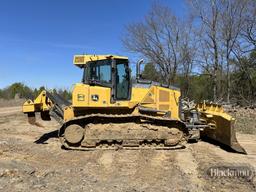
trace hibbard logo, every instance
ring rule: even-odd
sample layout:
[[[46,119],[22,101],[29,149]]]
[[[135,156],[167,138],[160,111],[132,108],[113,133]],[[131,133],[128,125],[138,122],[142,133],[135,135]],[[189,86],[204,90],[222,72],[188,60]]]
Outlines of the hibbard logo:
[[[215,166],[208,168],[206,172],[207,176],[213,178],[227,178],[236,179],[234,178],[242,179],[248,181],[252,181],[254,176],[255,176],[255,171],[252,167],[248,166]]]

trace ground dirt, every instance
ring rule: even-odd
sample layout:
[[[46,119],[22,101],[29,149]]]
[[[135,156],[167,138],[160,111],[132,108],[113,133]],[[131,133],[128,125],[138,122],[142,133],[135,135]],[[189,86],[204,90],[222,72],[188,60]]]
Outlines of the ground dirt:
[[[237,154],[228,152],[215,145],[201,141],[194,144],[188,144],[185,149],[175,150],[108,150],[86,151],[73,151],[61,149],[57,135],[58,123],[55,121],[45,122],[38,120],[45,128],[29,125],[25,115],[21,113],[21,107],[0,107],[0,191],[77,191],[125,191],[129,192],[144,191],[235,191],[256,191],[256,183],[255,176],[253,179],[229,178],[215,178],[209,177],[206,173],[209,167],[216,166],[248,166],[255,170],[256,168],[256,136],[247,134],[236,134],[240,143],[246,150],[248,155]]]
[[[0,107],[6,107],[21,106],[25,101],[26,100],[22,98],[14,99],[8,99],[10,100],[0,98]]]

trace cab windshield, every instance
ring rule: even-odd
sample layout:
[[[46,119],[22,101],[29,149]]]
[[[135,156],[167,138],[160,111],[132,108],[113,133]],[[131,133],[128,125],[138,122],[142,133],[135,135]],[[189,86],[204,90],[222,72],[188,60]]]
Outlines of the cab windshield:
[[[102,60],[104,61],[99,61],[92,65],[90,68],[89,72],[90,80],[102,83],[103,84],[111,84],[111,61],[109,60]]]
[[[111,60],[101,60],[103,61],[98,61],[90,64],[85,68],[84,73],[83,82],[86,83],[90,83],[101,84],[107,86],[111,86]]]

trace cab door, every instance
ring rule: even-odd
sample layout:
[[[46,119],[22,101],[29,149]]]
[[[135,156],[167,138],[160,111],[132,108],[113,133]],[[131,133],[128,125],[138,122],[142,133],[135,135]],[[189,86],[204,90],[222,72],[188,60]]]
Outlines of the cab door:
[[[116,61],[115,80],[115,100],[130,100],[131,94],[131,89],[130,74],[130,70],[128,66],[128,62],[126,61],[118,60]]]

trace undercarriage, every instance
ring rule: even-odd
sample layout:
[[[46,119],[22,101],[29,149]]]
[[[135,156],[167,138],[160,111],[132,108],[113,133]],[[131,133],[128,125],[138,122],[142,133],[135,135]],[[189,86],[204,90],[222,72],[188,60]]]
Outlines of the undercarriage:
[[[121,148],[126,149],[146,149],[150,148],[159,149],[174,149],[183,148],[189,137],[189,132],[185,129],[185,125],[179,121],[156,117],[152,117],[143,115],[114,115],[92,114],[86,116],[80,117],[64,124],[59,131],[59,135],[61,142],[65,148],[72,149],[86,150],[99,149],[117,149]]]

